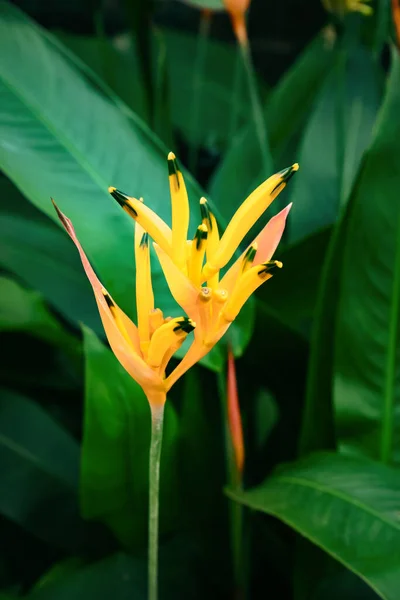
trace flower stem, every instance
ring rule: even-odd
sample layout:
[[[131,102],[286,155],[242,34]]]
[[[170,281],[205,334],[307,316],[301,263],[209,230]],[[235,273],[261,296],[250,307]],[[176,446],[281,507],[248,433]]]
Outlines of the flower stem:
[[[196,53],[193,74],[192,104],[191,119],[191,143],[189,153],[189,169],[194,176],[197,166],[198,148],[197,131],[199,126],[200,106],[200,90],[205,64],[208,37],[209,37],[211,18],[211,14],[208,10],[203,10],[200,16],[199,33],[198,31]]]
[[[254,122],[261,152],[263,173],[267,176],[270,166],[268,140],[264,117],[258,90],[257,85],[254,68],[252,61],[249,43],[246,41],[239,43],[240,50],[246,73],[252,108]]]
[[[160,462],[162,443],[164,412],[164,404],[160,404],[154,405],[150,404],[151,412],[151,436],[150,449],[149,472],[149,503],[148,540],[148,600],[157,600],[158,592],[158,545],[159,511]]]
[[[237,48],[235,59],[234,73],[233,90],[233,97],[231,106],[229,138],[229,143],[232,143],[238,127],[239,109],[239,97],[241,89],[241,77],[242,65],[241,52]]]

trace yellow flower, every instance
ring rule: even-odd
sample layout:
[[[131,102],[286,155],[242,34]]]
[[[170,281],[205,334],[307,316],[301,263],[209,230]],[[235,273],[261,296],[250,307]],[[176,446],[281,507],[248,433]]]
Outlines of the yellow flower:
[[[327,11],[335,14],[342,17],[349,12],[359,12],[366,16],[373,14],[373,9],[367,3],[372,0],[322,0],[323,5]]]
[[[182,361],[166,380],[168,388],[190,367],[208,353],[224,334],[251,294],[265,281],[271,278],[273,270],[282,267],[282,263],[271,259],[282,236],[290,205],[270,220],[261,233],[233,264],[221,279],[220,272],[229,262],[247,233],[272,202],[284,188],[291,177],[299,168],[296,164],[272,176],[253,191],[236,212],[220,239],[216,220],[205,198],[200,199],[200,210],[202,219],[192,240],[187,240],[189,221],[189,204],[185,183],[174,154],[170,153],[168,157],[169,180],[172,206],[172,229],[140,200],[130,197],[113,187],[108,188],[111,194],[128,214],[147,231],[154,242],[154,247],[173,297],[190,318],[197,323],[194,342]]]
[[[165,376],[165,370],[171,357],[182,344],[189,333],[195,329],[195,323],[189,317],[165,318],[161,310],[155,307],[152,286],[148,235],[138,222],[135,226],[136,294],[138,321],[138,328],[118,306],[96,276],[77,238],[72,222],[60,210],[53,201],[56,210],[62,224],[78,249],[83,267],[92,287],[106,335],[113,352],[123,367],[143,389],[151,406],[155,408],[163,406],[168,388]]]

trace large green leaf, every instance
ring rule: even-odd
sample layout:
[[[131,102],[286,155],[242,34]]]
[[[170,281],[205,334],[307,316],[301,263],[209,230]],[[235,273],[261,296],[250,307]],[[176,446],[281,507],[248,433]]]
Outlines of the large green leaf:
[[[277,168],[284,168],[288,164],[282,164],[282,155],[285,154],[284,160],[293,162],[297,158],[289,153],[285,153],[285,150],[304,122],[315,99],[316,94],[324,81],[330,68],[334,53],[323,36],[319,35],[313,42],[279,83],[270,96],[266,105],[265,114],[270,144]],[[271,159],[271,172],[266,174],[263,169],[259,147],[256,142],[257,136],[254,124],[250,123],[234,138],[231,145],[213,176],[210,187],[210,192],[226,218],[246,196],[252,190],[274,170]]]
[[[397,600],[400,583],[400,519],[398,509],[400,498],[400,475],[398,471],[374,462],[327,453],[320,453],[280,469],[260,486],[246,492],[228,491],[229,496],[251,508],[275,516],[322,549],[362,578],[385,600]]]
[[[298,158],[301,168],[301,176],[296,178],[290,190],[290,198],[294,203],[289,222],[290,241],[295,241],[322,227],[332,224],[337,218],[341,205],[346,202],[359,167],[362,155],[368,145],[380,102],[381,76],[371,53],[362,47],[351,43],[344,43],[336,52],[334,67],[329,74],[318,96],[302,140]]]
[[[39,406],[30,400],[10,391],[2,390],[0,397],[0,459],[2,467],[0,473],[0,513],[47,542],[60,548],[77,549],[82,542],[82,523],[79,518],[77,497],[79,466],[79,447],[75,440],[65,431]]]
[[[132,222],[107,193],[107,186],[111,184],[137,196],[143,196],[148,204],[168,221],[169,211],[166,151],[133,113],[128,117],[112,99],[99,93],[51,38],[15,8],[2,2],[0,6],[0,51],[4,59],[1,64],[0,79],[2,142],[0,153],[0,163],[3,169],[32,202],[55,219],[49,196],[54,197],[75,224],[79,238],[103,280],[128,313],[133,313],[133,293],[134,271],[132,256]],[[172,306],[169,295],[165,294],[160,267],[156,264],[154,282],[158,302],[163,308]],[[202,192],[188,177],[189,192],[195,207]]]
[[[39,290],[48,301],[64,316],[74,323],[81,321],[86,323],[101,333],[102,328],[93,295],[80,264],[78,256],[68,239],[61,230],[54,225],[49,219],[37,221],[21,216],[0,214],[0,263],[3,267],[19,276],[27,285]]]
[[[52,344],[63,348],[69,353],[76,356],[79,352],[79,345],[77,339],[65,330],[57,319],[53,316],[44,303],[40,294],[34,291],[25,289],[15,281],[9,278],[0,275],[0,331],[24,331],[34,335]]]
[[[345,241],[339,312],[336,331],[335,379],[334,393],[338,433],[343,450],[369,455],[387,461],[400,461],[400,389],[399,385],[400,367],[399,321],[400,301],[400,166],[397,158],[400,152],[400,62],[397,54],[393,53],[392,69],[385,99],[376,129],[375,136],[353,195],[347,234]]]
[[[106,348],[90,330],[84,327],[84,347],[86,363],[85,408],[81,479],[81,503],[83,515],[87,518],[101,520],[108,524],[124,545],[128,547],[137,547],[145,543],[147,529],[146,519],[148,500],[148,469],[150,438],[150,412],[147,400],[141,388],[120,365],[110,350]],[[177,419],[172,407],[168,402],[166,408],[161,465],[161,490],[162,530],[171,525],[171,518],[176,514],[177,490],[174,460],[177,438]]]

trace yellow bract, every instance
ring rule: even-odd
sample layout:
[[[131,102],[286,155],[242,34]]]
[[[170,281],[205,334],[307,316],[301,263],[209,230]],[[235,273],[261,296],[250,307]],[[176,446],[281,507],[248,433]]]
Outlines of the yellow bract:
[[[283,233],[290,205],[270,220],[256,239],[232,265],[222,278],[220,272],[231,260],[245,236],[298,169],[297,163],[286,169],[273,175],[252,192],[235,213],[222,236],[220,238],[217,222],[205,198],[200,199],[200,210],[201,222],[197,227],[193,240],[187,240],[189,224],[189,204],[186,186],[175,156],[171,151],[168,156],[168,166],[172,213],[172,229],[139,200],[113,188],[108,188],[112,195],[139,226],[135,247],[137,267],[141,264],[143,281],[140,285],[142,290],[148,290],[149,248],[143,229],[153,238],[155,250],[172,294],[177,302],[189,317],[190,323],[196,323],[195,339],[187,354],[166,381],[167,389],[191,366],[206,354],[222,337],[249,297],[263,282],[272,277],[272,269],[282,267],[282,262],[270,261]],[[149,346],[150,324],[140,315],[148,315],[152,307],[143,304],[150,301],[148,292],[145,299],[138,300],[139,333],[142,352],[148,352],[148,359],[153,368],[164,364],[157,351],[150,352],[153,341],[159,343],[161,355],[164,351],[161,332],[154,334]]]
[[[71,221],[65,216],[53,202],[61,222],[78,249],[85,272],[91,284],[108,341],[116,357],[129,374],[141,385],[152,407],[160,406],[165,402],[167,390],[171,387],[165,378],[165,370],[170,359],[196,325],[194,321],[188,317],[164,318],[162,311],[154,306],[149,249],[149,236],[137,221],[135,225],[136,291],[138,322],[138,328],[117,305],[96,276],[78,240]],[[161,226],[160,239],[164,240],[168,237],[166,225],[160,219],[155,221],[157,227]],[[148,214],[142,202],[138,201],[146,217],[142,220],[147,223]],[[131,210],[127,210],[128,214],[133,214]],[[169,241],[167,247],[171,247]]]

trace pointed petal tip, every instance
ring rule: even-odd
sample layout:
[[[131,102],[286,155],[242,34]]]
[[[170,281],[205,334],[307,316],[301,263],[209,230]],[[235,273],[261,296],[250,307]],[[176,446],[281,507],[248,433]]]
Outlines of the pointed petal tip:
[[[258,265],[262,268],[258,271],[258,275],[260,276],[264,276],[271,273],[273,271],[277,268],[281,269],[283,267],[283,263],[281,261],[273,260],[274,261],[269,261],[260,265]]]
[[[174,330],[175,331],[182,331],[188,334],[192,332],[195,328],[197,323],[190,318],[186,317],[182,317],[182,318],[178,325]]]
[[[108,188],[108,192],[111,194],[113,194],[116,190],[116,188],[112,186],[109,186]]]
[[[293,202],[290,202],[283,210],[282,208],[281,214],[286,218],[292,208],[293,204]]]
[[[118,203],[122,206],[124,206],[126,202],[129,198],[127,195],[113,187],[110,186],[108,189],[109,192]]]
[[[289,167],[284,169],[277,174],[280,175],[280,176],[283,182],[287,183],[299,169],[299,165],[298,163],[294,163],[293,165]]]
[[[205,197],[201,197],[200,200],[200,204],[202,205],[207,204],[207,199]]]
[[[168,168],[168,172],[169,176],[174,175],[177,179],[178,183],[179,182],[178,175],[179,170],[175,154],[171,152],[168,155],[168,161],[167,159]],[[179,188],[179,183],[178,186]]]

